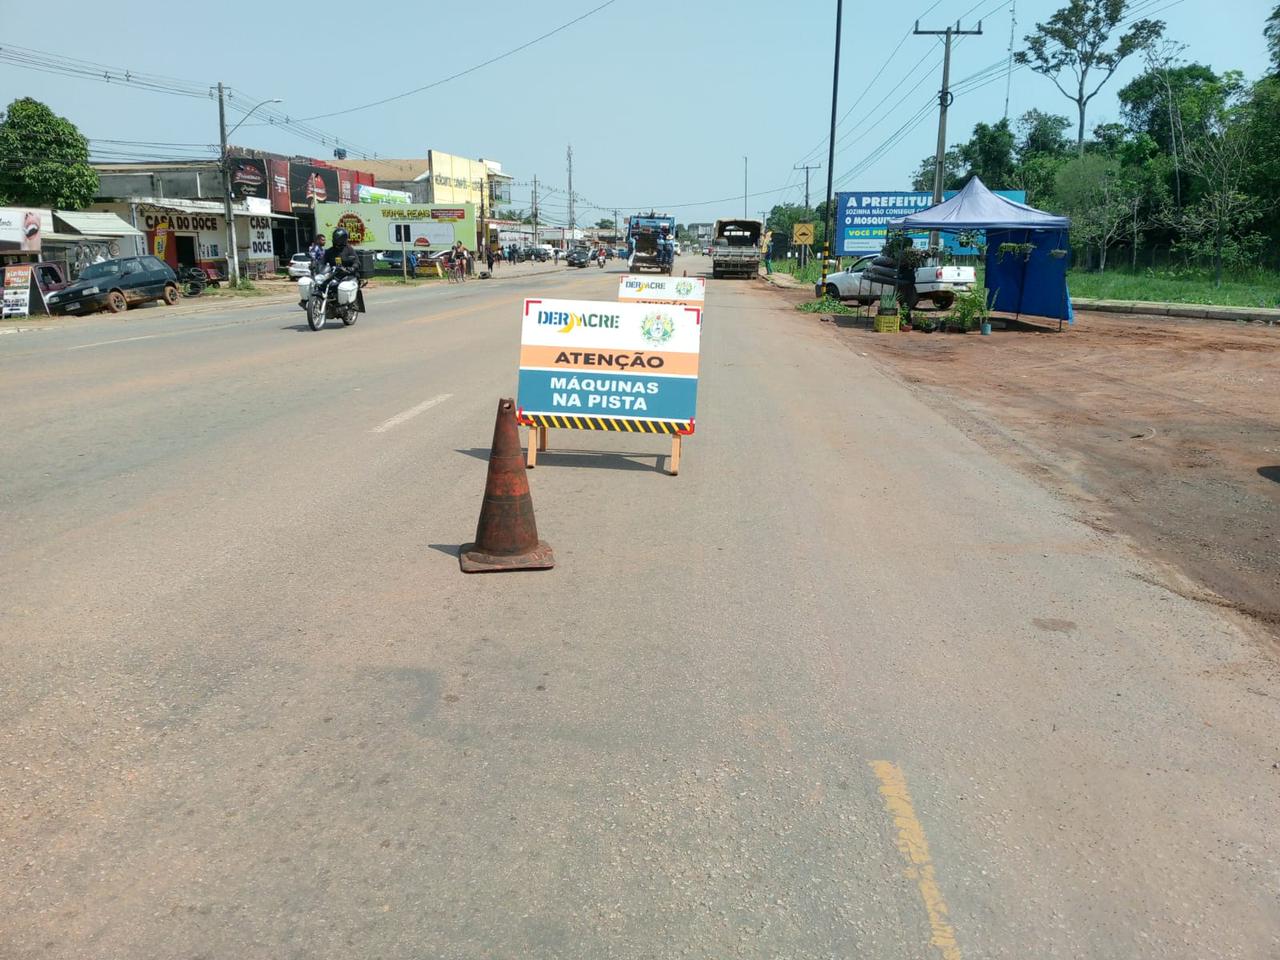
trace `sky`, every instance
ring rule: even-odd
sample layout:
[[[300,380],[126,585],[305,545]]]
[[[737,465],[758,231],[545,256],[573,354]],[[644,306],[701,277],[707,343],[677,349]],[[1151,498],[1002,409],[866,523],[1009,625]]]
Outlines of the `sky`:
[[[203,4],[169,3],[157,21],[155,4],[122,0],[110,6],[77,0],[59,4],[59,21],[78,28],[51,31],[48,10],[37,4],[0,0],[0,51],[33,50],[67,61],[147,75],[162,90],[33,70],[0,60],[0,104],[32,95],[78,125],[97,156],[130,159],[210,156],[218,138],[216,102],[201,92],[221,80],[234,89],[229,125],[260,100],[279,98],[236,130],[232,143],[282,153],[331,158],[335,136],[357,153],[424,158],[428,149],[499,161],[516,180],[512,206],[528,208],[532,176],[539,178],[542,220],[563,223],[567,215],[566,147],[572,146],[578,224],[652,207],[688,223],[742,214],[745,155],[748,211],[754,216],[776,203],[803,201],[804,175],[796,164],[823,164],[810,175],[813,202],[825,195],[836,0],[648,0],[557,0],[553,3],[495,0],[480,4],[372,5],[313,0],[296,9],[232,1],[222,17]],[[954,44],[950,76],[958,91],[948,119],[948,144],[966,139],[977,121],[995,122],[1004,115],[1011,16],[1016,11],[1016,43],[1065,0],[909,0],[885,4],[845,0],[834,177],[836,190],[907,190],[913,172],[936,145],[941,39],[910,33],[917,18],[923,30],[982,21],[983,33]],[[1134,13],[1167,21],[1167,36],[1186,44],[1183,58],[1258,78],[1268,65],[1262,28],[1275,0],[1129,0]],[[1023,67],[1010,77],[1008,113],[1012,119],[1033,107],[1074,117],[1074,107],[1044,78]],[[1115,93],[1142,68],[1137,56],[1126,62],[1089,107],[1088,126],[1120,118]],[[578,22],[469,74],[381,105],[365,106],[478,66],[581,17]],[[320,143],[281,125],[257,123],[270,109],[289,120],[351,110],[305,123]]]

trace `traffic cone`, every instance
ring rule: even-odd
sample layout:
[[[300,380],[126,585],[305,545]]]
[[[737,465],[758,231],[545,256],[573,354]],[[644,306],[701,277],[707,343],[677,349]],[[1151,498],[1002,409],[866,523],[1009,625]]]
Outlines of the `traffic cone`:
[[[477,527],[476,542],[462,546],[459,556],[461,571],[469,573],[551,568],[555,565],[552,547],[539,540],[515,414],[515,403],[511,398],[499,401],[483,503]]]

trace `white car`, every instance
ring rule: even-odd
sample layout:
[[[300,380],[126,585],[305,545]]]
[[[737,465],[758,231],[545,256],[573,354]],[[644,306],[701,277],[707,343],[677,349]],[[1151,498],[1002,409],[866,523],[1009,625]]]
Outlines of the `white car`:
[[[903,292],[908,306],[914,308],[918,300],[930,300],[938,309],[949,309],[957,294],[970,290],[976,282],[975,268],[968,266],[946,266],[934,264],[916,269],[914,286]],[[820,296],[824,293],[833,299],[854,300],[861,304],[869,304],[877,300],[885,293],[894,293],[894,285],[866,276],[866,269],[877,256],[869,255],[856,260],[848,269],[829,274],[825,290],[817,289],[815,294]]]
[[[311,274],[311,261],[308,253],[303,252],[296,253],[292,256],[288,265],[288,276],[292,279],[297,279]]]

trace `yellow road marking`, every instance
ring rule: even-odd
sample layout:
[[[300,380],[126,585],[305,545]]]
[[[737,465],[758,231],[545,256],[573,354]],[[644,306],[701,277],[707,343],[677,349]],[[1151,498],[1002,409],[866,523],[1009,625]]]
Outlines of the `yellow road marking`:
[[[883,798],[886,810],[893,819],[897,830],[897,845],[907,864],[905,875],[916,882],[928,917],[932,933],[930,943],[937,948],[943,960],[963,960],[953,929],[947,920],[949,911],[936,880],[934,865],[931,859],[924,830],[916,815],[903,773],[897,765],[888,761],[871,761],[870,765],[880,782],[879,791]]]

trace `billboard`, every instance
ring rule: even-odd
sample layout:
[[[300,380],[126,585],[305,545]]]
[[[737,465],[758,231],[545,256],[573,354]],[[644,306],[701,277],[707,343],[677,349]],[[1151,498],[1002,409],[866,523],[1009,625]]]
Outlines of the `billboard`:
[[[290,195],[293,206],[314,206],[322,203],[335,201],[339,195],[338,170],[293,162],[289,162]]]
[[[932,191],[857,191],[838,193],[836,210],[837,222],[837,256],[852,256],[879,253],[885,241],[885,226],[888,221],[919,212],[933,206]],[[1021,190],[995,190],[996,195],[1022,203],[1026,203],[1026,192]],[[953,234],[943,234],[944,243],[950,250],[972,252],[960,247]],[[949,199],[959,191],[945,191],[944,199]],[[927,237],[927,232],[911,235],[918,238]]]
[[[239,199],[254,197],[264,198],[268,196],[270,189],[265,160],[240,157],[234,157],[229,159],[231,188],[233,197]]]
[[[316,223],[318,232],[329,235],[340,226],[348,231],[352,244],[374,250],[397,250],[401,248],[397,227],[407,228],[408,244],[419,250],[445,249],[460,240],[467,249],[474,248],[476,241],[475,207],[471,203],[422,205],[373,203],[361,204],[318,203],[316,207]]]
[[[41,248],[42,233],[46,231],[45,220],[49,212],[35,209],[0,207],[0,251],[23,251],[38,252]]]
[[[272,159],[268,161],[270,180],[270,190],[271,206],[273,211],[288,214],[292,212],[292,203],[290,189],[290,177],[289,162],[285,160]]]

